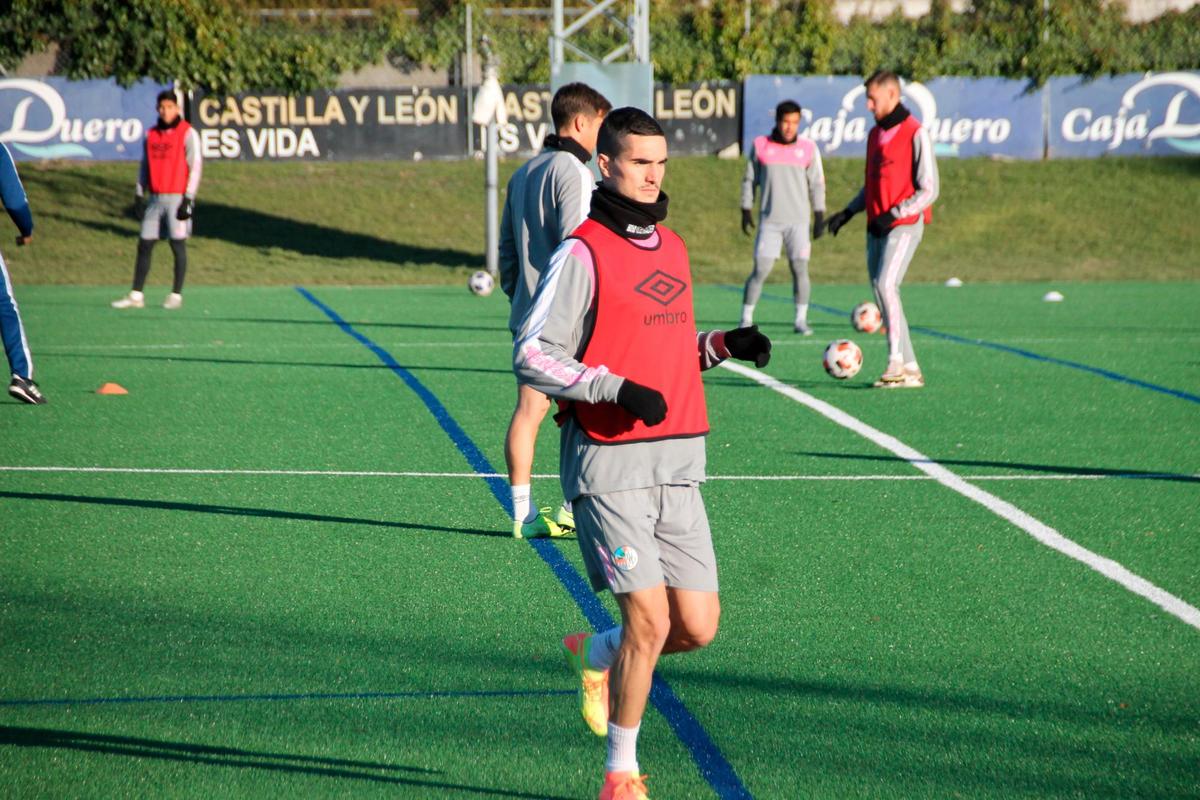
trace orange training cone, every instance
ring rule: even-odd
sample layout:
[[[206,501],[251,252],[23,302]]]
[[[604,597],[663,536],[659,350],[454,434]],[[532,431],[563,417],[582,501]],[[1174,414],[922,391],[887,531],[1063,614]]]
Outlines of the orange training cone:
[[[112,382],[106,382],[97,390],[97,394],[106,395],[128,395],[128,390],[116,383]]]

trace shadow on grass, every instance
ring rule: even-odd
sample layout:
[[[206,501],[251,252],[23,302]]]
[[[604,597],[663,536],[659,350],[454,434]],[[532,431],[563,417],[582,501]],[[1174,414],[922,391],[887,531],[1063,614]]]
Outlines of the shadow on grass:
[[[112,354],[51,353],[43,356],[47,358],[66,358],[107,360],[124,360],[202,363],[226,365],[269,366],[320,368],[383,370],[391,370],[389,366],[380,363],[374,364],[356,364],[250,359],[236,359],[171,356]],[[461,372],[512,375],[512,369],[502,369],[417,365],[404,363],[400,365],[405,369],[411,371],[430,371]]]
[[[493,325],[472,325],[425,323],[347,321],[347,325],[357,328],[390,328],[427,330],[457,330],[482,331],[509,334],[504,323]],[[221,317],[205,316],[192,321],[276,324],[281,325],[315,325],[328,327],[333,325],[328,318],[316,319],[293,319],[234,317]],[[155,318],[146,318],[158,322]]]
[[[857,683],[853,681],[795,679],[730,672],[715,675],[671,671],[708,686],[713,691],[763,692],[782,713],[794,705],[820,715],[830,730],[860,732],[852,745],[822,743],[821,754],[815,757],[826,769],[851,775],[857,781],[879,778],[879,786],[911,787],[913,781],[928,782],[930,791],[894,789],[896,796],[1009,796],[1119,798],[1142,795],[1138,788],[1163,785],[1192,786],[1195,747],[1187,739],[1196,729],[1196,716],[1168,711],[1124,710],[1112,703],[999,696],[913,685]],[[762,741],[763,760],[776,755],[784,764],[802,748],[771,751],[774,741]],[[1161,733],[1164,746],[1130,749],[1151,731]],[[1163,788],[1146,796],[1194,797]],[[947,759],[948,747],[961,755]]]
[[[1052,465],[986,460],[930,458],[928,463],[972,467],[988,467],[1028,472],[1037,474],[1074,475],[1082,476],[1095,475],[1119,478],[1189,483],[1200,483],[1200,477],[1181,473],[1159,472],[1144,470],[1078,466]],[[909,460],[894,456],[807,451],[796,451],[796,455],[825,459],[869,461],[907,464]]]
[[[232,206],[220,203],[206,203],[201,199],[197,205],[193,237],[219,241],[263,251],[275,250],[331,260],[350,259],[374,260],[391,264],[420,264],[454,268],[483,266],[483,254],[456,249],[433,247],[394,241],[367,234],[348,231],[335,227],[286,218],[249,208]],[[73,224],[120,237],[137,236],[138,224],[122,206],[120,213],[126,224],[100,219],[90,219],[47,211],[39,212],[39,216]]]
[[[104,497],[38,492],[19,492],[2,490],[0,497],[21,500],[73,503],[89,505],[125,507],[256,518],[280,519],[402,529],[406,530],[436,532],[508,538],[508,532],[478,529],[460,528],[299,512],[272,509],[202,504],[162,500]]]
[[[396,775],[397,772],[430,775],[442,774],[438,770],[335,758],[249,751],[244,749],[156,740],[145,738],[49,729],[0,726],[0,747],[44,748],[188,763],[202,765],[271,771],[417,787],[439,792],[458,792],[499,797],[540,798],[548,796],[491,787],[448,783],[434,779],[424,780]]]

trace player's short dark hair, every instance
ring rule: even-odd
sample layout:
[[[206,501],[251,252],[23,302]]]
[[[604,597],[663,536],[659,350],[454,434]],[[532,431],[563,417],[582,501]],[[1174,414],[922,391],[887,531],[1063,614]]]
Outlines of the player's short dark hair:
[[[653,117],[641,109],[630,107],[625,107],[613,111],[606,116],[598,134],[597,153],[606,155],[613,159],[621,153],[623,138],[628,135],[651,136],[665,136],[663,129]]]
[[[157,94],[156,101],[156,106],[165,101],[169,101],[178,105],[179,101],[176,93],[172,90],[165,90]]]
[[[610,102],[600,93],[586,84],[579,82],[573,82],[560,87],[554,95],[551,104],[551,117],[557,131],[568,125],[578,115],[585,114],[591,116],[608,113],[612,107]]]
[[[784,100],[777,105],[775,111],[775,117],[777,122],[782,120],[785,115],[796,113],[801,113],[802,109],[798,102],[791,100]]]
[[[893,84],[899,87],[900,81],[897,74],[889,70],[880,69],[876,71],[864,81],[864,87],[869,88],[886,84]]]

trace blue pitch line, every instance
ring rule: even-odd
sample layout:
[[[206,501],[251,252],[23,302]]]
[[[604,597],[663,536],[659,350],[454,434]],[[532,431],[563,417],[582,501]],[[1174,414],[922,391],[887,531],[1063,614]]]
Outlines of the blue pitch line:
[[[341,700],[382,699],[509,698],[558,696],[575,694],[575,690],[519,690],[463,691],[432,690],[430,691],[330,693],[253,694],[249,695],[177,695],[89,698],[37,699],[22,699],[0,700],[0,707],[92,705],[161,703],[222,702],[273,702],[307,700]]]
[[[1008,353],[1032,360],[1062,366],[1096,375],[1114,381],[1157,392],[1196,403],[1200,403],[1200,395],[1195,394],[1148,382],[1109,370],[1065,359],[1045,355],[1013,346],[981,339],[964,337],[921,326],[910,326],[910,331],[957,343],[977,346]],[[848,317],[849,311],[819,304],[811,304],[809,307],[838,316]],[[791,303],[791,299],[763,293],[763,297],[775,301]],[[739,287],[725,286],[730,291],[741,291]]]
[[[665,680],[655,673],[649,699],[688,750],[702,775],[720,798],[753,798],[748,790],[707,732]],[[319,309],[336,325],[371,351],[416,393],[475,471],[481,473],[497,474],[496,470],[436,396],[384,349],[356,330],[335,311],[300,285],[295,289],[307,300]],[[600,631],[613,627],[615,623],[586,581],[553,544],[544,539],[530,539],[530,544],[555,575],[595,630]],[[511,505],[506,481],[498,477],[484,477],[496,500],[511,515]]]

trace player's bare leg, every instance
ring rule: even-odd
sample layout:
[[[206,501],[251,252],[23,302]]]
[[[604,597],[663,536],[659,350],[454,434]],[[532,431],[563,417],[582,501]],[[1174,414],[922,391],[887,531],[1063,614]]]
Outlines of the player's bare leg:
[[[526,538],[562,535],[562,529],[554,522],[544,517],[537,506],[532,502],[530,485],[538,431],[550,406],[550,398],[526,385],[518,385],[517,401],[506,436],[505,453],[511,490],[515,538]]]
[[[717,593],[675,589],[661,585],[616,596],[623,620],[621,645],[610,671],[609,685],[610,699],[606,785],[619,781],[640,780],[636,752],[636,740],[651,688],[654,670],[661,655],[695,650],[711,642],[717,631],[720,612],[719,599]]]

